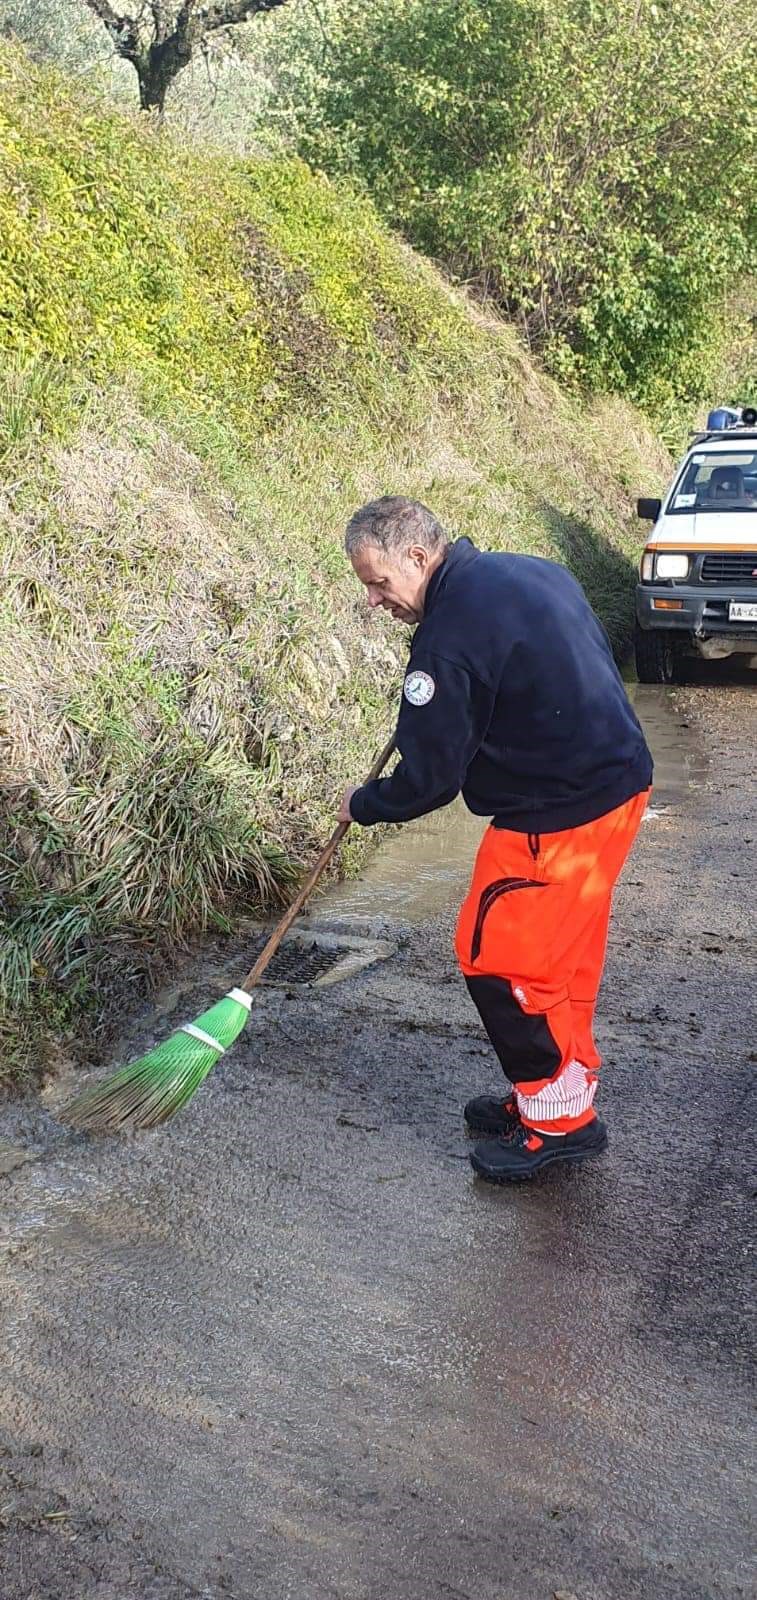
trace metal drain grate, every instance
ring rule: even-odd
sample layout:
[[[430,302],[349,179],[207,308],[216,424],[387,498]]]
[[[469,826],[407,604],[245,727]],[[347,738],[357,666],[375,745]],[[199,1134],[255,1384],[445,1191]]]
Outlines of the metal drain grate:
[[[315,939],[307,941],[298,938],[284,941],[266,970],[262,982],[270,983],[309,984],[322,977],[343,961],[346,951],[338,946],[326,948]],[[266,941],[262,937],[254,953],[255,957],[262,950]]]
[[[314,930],[288,934],[261,979],[262,985],[287,986],[329,985],[355,975],[366,967],[393,954],[396,946],[386,941],[338,935],[330,931]],[[260,955],[268,936],[260,931],[251,948],[252,956]]]

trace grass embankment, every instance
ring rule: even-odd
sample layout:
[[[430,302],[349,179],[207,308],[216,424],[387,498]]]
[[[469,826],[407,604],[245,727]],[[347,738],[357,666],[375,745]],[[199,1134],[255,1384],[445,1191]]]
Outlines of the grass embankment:
[[[335,798],[387,731],[403,642],[380,621],[368,627],[341,553],[342,526],[355,505],[379,492],[407,492],[425,498],[454,531],[468,531],[484,546],[531,551],[569,562],[587,587],[620,649],[630,627],[629,587],[640,539],[628,496],[657,484],[665,459],[638,414],[613,401],[583,411],[533,368],[509,328],[479,315],[385,230],[367,204],[342,196],[295,161],[233,161],[178,147],[6,49],[0,55],[0,551],[2,574],[0,649],[0,1047],[3,1061],[20,1071],[47,1032],[65,1032],[82,1015],[97,1024],[115,972],[137,978],[164,943],[231,917],[235,904],[268,902],[331,823]]]

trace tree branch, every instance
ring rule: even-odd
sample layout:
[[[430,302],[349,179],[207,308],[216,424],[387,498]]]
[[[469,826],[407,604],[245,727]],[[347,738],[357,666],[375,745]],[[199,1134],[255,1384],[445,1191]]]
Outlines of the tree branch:
[[[287,3],[287,0],[210,0],[200,8],[197,18],[203,33],[245,22],[257,14],[271,11]]]
[[[137,19],[118,13],[110,3],[110,0],[84,0],[88,7],[104,25],[118,53],[131,60],[139,47],[138,24]]]
[[[154,32],[156,42],[162,42],[166,35],[168,27],[165,0],[150,0],[150,10],[152,15]]]
[[[117,15],[108,0],[86,0],[88,7],[93,11],[109,30],[119,30],[123,28],[128,19]]]

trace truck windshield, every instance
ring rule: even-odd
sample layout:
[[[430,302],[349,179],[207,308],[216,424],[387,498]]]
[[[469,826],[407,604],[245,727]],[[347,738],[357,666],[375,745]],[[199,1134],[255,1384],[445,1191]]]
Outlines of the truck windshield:
[[[757,512],[757,446],[735,452],[695,451],[683,471],[667,509],[667,514],[684,514],[725,511]]]

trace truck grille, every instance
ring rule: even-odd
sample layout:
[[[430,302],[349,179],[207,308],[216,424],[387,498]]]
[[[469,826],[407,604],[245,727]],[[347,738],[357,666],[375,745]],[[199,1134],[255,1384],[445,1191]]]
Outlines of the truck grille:
[[[723,552],[705,554],[702,564],[701,581],[706,582],[726,584],[757,584],[757,552]]]

